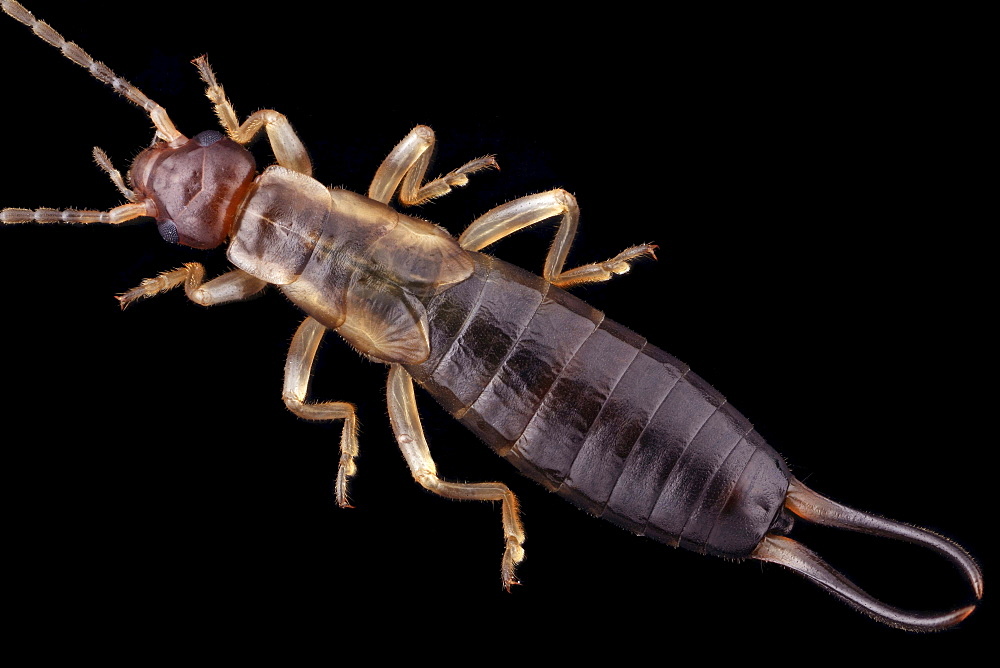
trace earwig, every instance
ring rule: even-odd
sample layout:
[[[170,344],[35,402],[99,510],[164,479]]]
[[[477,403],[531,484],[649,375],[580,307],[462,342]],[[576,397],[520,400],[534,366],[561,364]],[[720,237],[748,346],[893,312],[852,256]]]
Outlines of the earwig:
[[[195,61],[225,132],[206,131],[189,140],[172,122],[165,109],[30,14],[16,0],[3,0],[2,9],[148,114],[157,140],[134,160],[127,183],[99,149],[94,157],[128,203],[107,210],[3,209],[0,222],[111,224],[153,217],[164,240],[207,250],[225,244],[235,270],[210,280],[196,262],[156,275],[118,297],[123,306],[182,287],[189,299],[203,306],[244,299],[273,284],[307,314],[292,343],[285,369],[284,402],[295,415],[312,420],[343,421],[336,498],[345,507],[359,449],[355,408],[346,402],[315,402],[308,387],[319,343],[327,330],[336,330],[363,356],[390,365],[387,391],[392,428],[415,480],[432,492],[446,497],[500,501],[505,544],[501,570],[504,586],[517,584],[515,569],[524,556],[524,533],[515,496],[504,483],[456,483],[439,478],[417,414],[411,381],[416,380],[452,414],[524,474],[591,513],[671,545],[729,558],[767,560],[797,571],[878,621],[914,631],[944,629],[967,617],[974,605],[935,615],[899,610],[870,597],[788,535],[797,519],[913,542],[946,557],[963,572],[977,599],[982,596],[983,574],[965,550],[933,533],[842,506],[806,488],[737,410],[685,365],[563,290],[627,273],[635,261],[654,254],[653,244],[634,245],[605,261],[564,269],[580,213],[574,196],[558,189],[504,203],[476,219],[456,241],[440,228],[388,207],[394,199],[404,208],[443,196],[497,165],[491,156],[472,160],[437,179],[424,180],[435,135],[424,125],[413,129],[382,163],[365,197],[313,181],[310,157],[286,118],[273,110],[258,111],[241,122],[204,57]],[[515,231],[550,219],[560,221],[540,278],[479,252]],[[254,158],[242,147],[264,131],[278,163],[258,173]],[[191,197],[190,173],[196,172],[203,191]]]

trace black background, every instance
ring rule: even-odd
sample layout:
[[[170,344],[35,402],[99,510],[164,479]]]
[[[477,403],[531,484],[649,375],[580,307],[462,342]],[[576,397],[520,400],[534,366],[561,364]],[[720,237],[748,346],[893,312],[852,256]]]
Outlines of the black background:
[[[474,217],[511,198],[560,186],[578,195],[583,214],[570,265],[607,258],[630,244],[656,242],[659,260],[643,262],[628,276],[575,292],[686,362],[728,397],[813,488],[850,505],[936,529],[963,543],[990,574],[992,456],[995,365],[986,344],[995,302],[987,217],[978,207],[988,182],[980,163],[986,126],[976,73],[980,47],[963,17],[784,17],[786,28],[766,16],[589,16],[574,30],[558,12],[413,17],[378,8],[317,13],[312,2],[271,5],[267,15],[219,2],[170,2],[168,17],[130,2],[78,2],[67,8],[36,1],[28,7],[162,104],[185,135],[217,127],[191,59],[206,52],[241,117],[267,106],[287,114],[311,152],[317,180],[363,192],[384,155],[418,122],[434,127],[439,141],[434,173],[494,152],[502,168],[415,213],[459,233]],[[126,636],[151,653],[212,637],[216,653],[317,639],[334,654],[365,632],[386,640],[412,632],[441,656],[465,641],[515,657],[536,641],[555,659],[608,651],[628,659],[639,649],[748,657],[851,653],[867,639],[892,656],[967,649],[985,639],[991,599],[958,630],[918,637],[872,623],[796,576],[756,562],[735,564],[665,548],[588,517],[524,480],[420,395],[422,419],[443,477],[508,482],[520,497],[529,540],[514,593],[501,590],[499,507],[437,499],[414,485],[390,434],[384,403],[385,368],[361,360],[331,334],[314,383],[314,397],[358,403],[362,429],[353,510],[338,510],[329,492],[336,470],[339,427],[305,423],[286,411],[280,398],[284,353],[301,315],[274,290],[246,303],[202,309],[174,292],[120,311],[112,296],[184,261],[205,261],[217,274],[227,267],[222,254],[167,247],[148,223],[118,229],[20,226],[2,229],[3,328],[9,577],[25,629],[112,652]],[[3,207],[111,208],[121,199],[88,155],[100,145],[122,171],[153,135],[147,118],[4,15]],[[876,593],[907,607],[959,605],[966,589],[949,567],[917,550],[817,530],[806,539]],[[523,232],[490,250],[502,258],[539,271],[552,229]],[[270,161],[265,141],[254,148],[262,165]]]

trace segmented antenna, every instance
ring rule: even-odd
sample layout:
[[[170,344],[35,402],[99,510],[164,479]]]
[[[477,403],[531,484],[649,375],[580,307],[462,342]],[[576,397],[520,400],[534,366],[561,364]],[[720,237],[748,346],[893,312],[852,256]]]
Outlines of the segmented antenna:
[[[156,129],[157,137],[173,146],[178,146],[187,139],[175,127],[169,118],[165,109],[150,99],[137,88],[127,81],[119,77],[108,67],[95,59],[73,42],[68,42],[65,38],[46,23],[39,20],[16,0],[0,0],[0,7],[11,17],[29,27],[39,37],[62,52],[64,56],[89,71],[92,76],[106,84],[148,113]]]

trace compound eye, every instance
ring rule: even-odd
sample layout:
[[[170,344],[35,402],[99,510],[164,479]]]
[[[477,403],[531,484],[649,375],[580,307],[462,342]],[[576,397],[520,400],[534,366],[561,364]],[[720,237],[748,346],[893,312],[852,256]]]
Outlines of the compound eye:
[[[158,230],[162,238],[169,243],[178,244],[179,242],[179,234],[176,226],[172,220],[167,219],[163,221],[157,221]]]
[[[225,138],[225,135],[217,131],[207,130],[200,133],[194,137],[194,141],[198,143],[199,146],[205,147],[209,146]]]

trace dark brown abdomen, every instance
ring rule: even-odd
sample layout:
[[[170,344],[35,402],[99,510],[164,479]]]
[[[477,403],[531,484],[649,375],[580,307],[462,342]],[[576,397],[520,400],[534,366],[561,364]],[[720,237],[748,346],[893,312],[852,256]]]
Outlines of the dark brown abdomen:
[[[424,363],[407,367],[412,376],[458,419],[526,475],[592,513],[637,533],[700,552],[744,558],[755,548],[783,505],[789,474],[783,460],[715,390],[682,363],[572,295],[523,270],[490,257],[475,253],[477,266],[472,277],[426,301],[430,321],[431,357]]]

